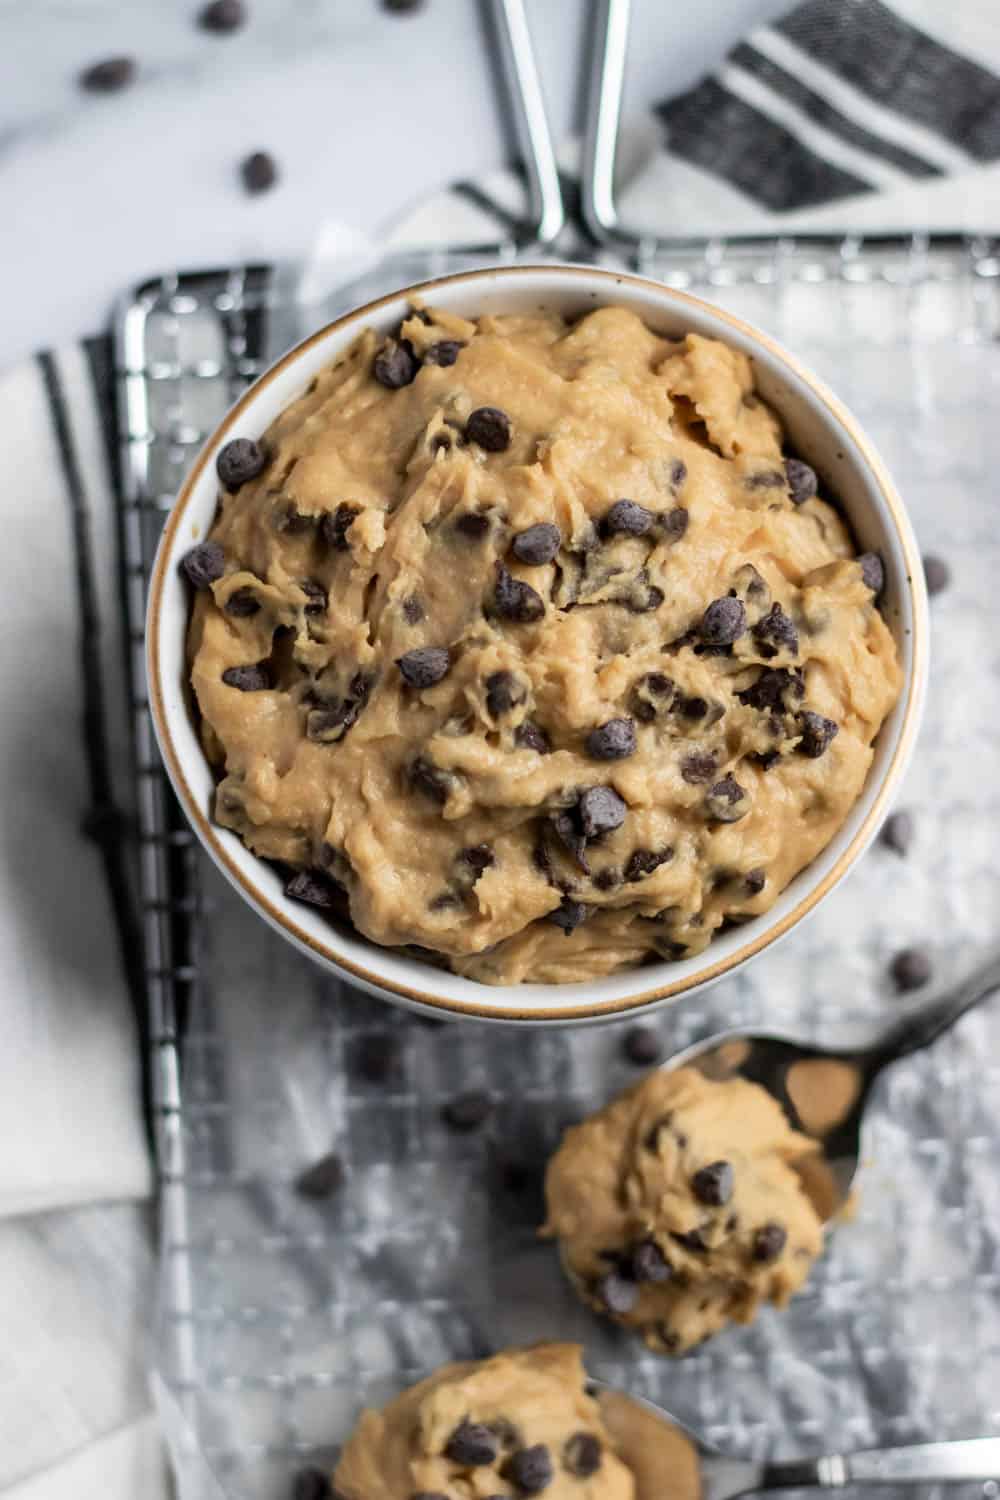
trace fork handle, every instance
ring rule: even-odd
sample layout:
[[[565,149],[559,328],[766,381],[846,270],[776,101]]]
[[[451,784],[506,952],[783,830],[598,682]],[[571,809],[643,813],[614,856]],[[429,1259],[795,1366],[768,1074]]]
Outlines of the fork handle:
[[[759,1491],[787,1488],[839,1488],[853,1484],[894,1484],[957,1483],[1000,1479],[1000,1438],[986,1438],[911,1445],[862,1451],[851,1454],[831,1454],[814,1459],[764,1465]]]

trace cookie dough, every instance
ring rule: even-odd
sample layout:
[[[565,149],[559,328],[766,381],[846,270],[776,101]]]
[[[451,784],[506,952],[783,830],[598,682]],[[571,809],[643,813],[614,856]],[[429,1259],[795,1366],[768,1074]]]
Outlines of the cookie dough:
[[[289,896],[342,910],[376,944],[413,945],[461,974],[488,983],[577,981],[702,950],[721,926],[761,914],[835,834],[863,787],[875,739],[901,681],[894,642],[876,606],[883,570],[874,554],[859,560],[838,511],[817,495],[814,471],[783,454],[779,421],[755,393],[746,357],[708,338],[661,339],[624,308],[606,307],[570,324],[551,314],[463,319],[419,308],[387,342],[368,331],[283,413],[259,443],[237,438],[219,456],[223,493],[212,533],[184,562],[195,591],[189,638],[190,669],[205,749],[219,774],[214,817],[290,874]]]
[[[691,1067],[654,1072],[588,1120],[568,1131],[546,1174],[547,1236],[557,1238],[566,1270],[586,1303],[639,1333],[652,1350],[683,1353],[732,1322],[749,1323],[767,1300],[782,1307],[803,1284],[823,1243],[822,1223],[795,1169],[814,1155],[817,1144],[793,1130],[779,1104],[765,1090],[740,1078],[715,1083]]]
[[[632,1472],[617,1456],[597,1402],[585,1393],[581,1349],[576,1345],[551,1344],[504,1352],[482,1362],[450,1364],[397,1398],[382,1411],[365,1410],[344,1449],[333,1479],[336,1491],[347,1500],[474,1500],[503,1500],[546,1492],[546,1500],[632,1500],[636,1492]]]

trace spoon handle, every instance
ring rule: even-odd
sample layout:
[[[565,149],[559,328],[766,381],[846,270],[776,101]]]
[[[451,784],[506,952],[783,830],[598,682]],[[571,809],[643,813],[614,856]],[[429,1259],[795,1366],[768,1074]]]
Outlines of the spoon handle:
[[[1000,988],[1000,954],[994,954],[990,960],[945,995],[937,997],[899,1020],[885,1033],[873,1050],[873,1061],[880,1067],[930,1045],[971,1009]]]
[[[832,1454],[815,1459],[769,1464],[764,1467],[759,1487],[761,1491],[785,1488],[838,1488],[854,1484],[899,1484],[954,1483],[1000,1479],[1000,1437],[912,1445],[864,1451],[844,1455]]]

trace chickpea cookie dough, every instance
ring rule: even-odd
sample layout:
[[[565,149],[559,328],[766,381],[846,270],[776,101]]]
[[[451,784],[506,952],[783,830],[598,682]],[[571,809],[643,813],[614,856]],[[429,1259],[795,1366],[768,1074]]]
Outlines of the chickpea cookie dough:
[[[765,1301],[783,1307],[802,1286],[823,1244],[822,1223],[795,1169],[814,1155],[817,1143],[793,1130],[778,1102],[763,1089],[740,1078],[712,1082],[693,1068],[655,1071],[588,1120],[570,1129],[549,1165],[546,1181],[548,1218],[543,1233],[557,1239],[565,1268],[586,1303],[639,1333],[657,1352],[681,1354],[731,1323],[750,1323]]]
[[[552,314],[466,319],[417,307],[392,340],[366,333],[279,417],[260,442],[237,437],[218,456],[222,493],[212,533],[183,562],[194,589],[188,656],[204,746],[219,775],[213,816],[262,857],[286,867],[289,897],[343,911],[374,943],[416,947],[461,974],[486,983],[578,981],[704,949],[720,926],[760,915],[830,840],[862,790],[877,732],[896,699],[901,679],[893,639],[876,606],[884,575],[877,555],[856,556],[846,528],[805,463],[783,456],[779,421],[754,392],[750,361],[715,340],[659,338],[628,310],[607,306],[571,324]]]
[[[335,1491],[347,1500],[515,1500],[545,1492],[548,1500],[647,1500],[699,1500],[698,1462],[692,1445],[675,1429],[636,1425],[639,1416],[628,1402],[610,1406],[607,1424],[600,1405],[586,1392],[580,1347],[566,1344],[544,1344],[529,1348],[508,1350],[484,1361],[448,1365],[390,1403],[383,1411],[366,1410],[345,1446],[334,1476]],[[630,1444],[645,1451],[645,1469],[637,1456],[634,1469],[618,1454],[630,1452]],[[655,1489],[635,1481],[646,1472],[657,1475]]]

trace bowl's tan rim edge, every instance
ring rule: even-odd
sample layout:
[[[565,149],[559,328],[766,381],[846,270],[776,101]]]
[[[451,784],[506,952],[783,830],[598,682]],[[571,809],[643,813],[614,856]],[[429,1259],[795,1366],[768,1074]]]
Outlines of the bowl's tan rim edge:
[[[151,709],[161,751],[174,787],[205,845],[239,889],[302,947],[366,983],[422,1006],[493,1022],[594,1020],[626,1014],[717,980],[775,942],[806,916],[845,875],[866,845],[908,759],[916,731],[926,668],[926,604],[920,580],[922,565],[903,506],[886,468],[849,412],[834,395],[778,343],[734,315],[699,298],[628,273],[571,265],[550,267],[526,265],[470,270],[401,288],[338,317],[296,345],[247,390],[210,437],[182,485],[162,533],[149,592],[146,647]],[[892,516],[906,560],[913,607],[912,666],[904,715],[893,757],[868,814],[831,870],[778,922],[728,956],[693,975],[623,999],[568,1008],[483,1009],[480,1005],[442,998],[374,974],[304,932],[247,879],[222,846],[186,781],[168,726],[159,673],[159,626],[166,562],[191,493],[207,463],[209,453],[266,386],[310,348],[347,322],[377,313],[380,308],[404,298],[427,294],[437,287],[488,277],[504,278],[549,271],[565,276],[599,277],[612,285],[625,284],[707,312],[765,349],[803,381],[823,407],[846,428],[873,475]]]

